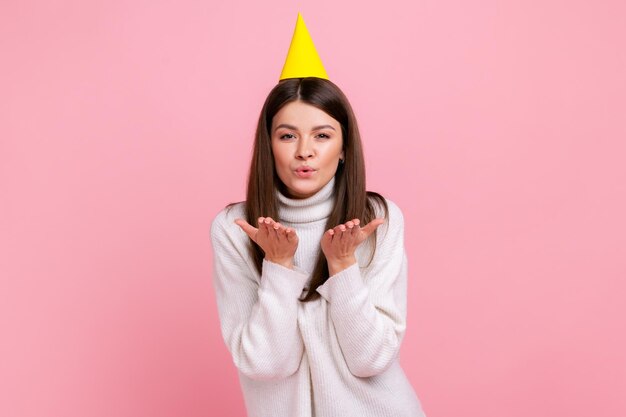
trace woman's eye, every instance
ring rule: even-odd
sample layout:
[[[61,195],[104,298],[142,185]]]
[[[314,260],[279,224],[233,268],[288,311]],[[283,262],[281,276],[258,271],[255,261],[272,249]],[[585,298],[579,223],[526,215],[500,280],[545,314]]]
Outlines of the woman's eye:
[[[284,134],[279,137],[281,139],[291,139],[295,137],[293,134]],[[316,136],[324,139],[330,138],[330,136],[324,133],[321,133]]]

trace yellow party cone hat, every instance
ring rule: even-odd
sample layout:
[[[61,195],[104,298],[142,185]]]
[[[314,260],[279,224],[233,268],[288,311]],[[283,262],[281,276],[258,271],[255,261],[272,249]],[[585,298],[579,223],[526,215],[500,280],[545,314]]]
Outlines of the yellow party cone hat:
[[[285,63],[280,76],[279,81],[284,79],[293,78],[316,77],[318,78],[329,79],[318,54],[302,17],[300,13],[298,13],[296,25]]]

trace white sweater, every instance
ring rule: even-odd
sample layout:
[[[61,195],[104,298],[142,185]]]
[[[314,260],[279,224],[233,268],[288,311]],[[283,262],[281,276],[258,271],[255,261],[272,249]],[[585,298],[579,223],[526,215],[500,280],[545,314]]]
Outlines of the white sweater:
[[[237,368],[248,417],[424,417],[421,404],[399,363],[399,350],[406,328],[407,259],[404,244],[404,226],[402,213],[396,204],[389,200],[389,222],[378,227],[377,249],[371,264],[366,268],[371,252],[366,240],[355,251],[357,263],[331,277],[317,290],[322,297],[312,302],[301,302],[299,298],[305,295],[327,219],[333,207],[334,176],[317,194],[305,199],[291,199],[276,191],[280,201],[279,222],[295,229],[299,238],[293,270],[264,259],[261,276],[257,272],[247,247],[249,238],[234,221],[237,217],[245,219],[244,202],[218,212],[211,225],[211,237],[213,249],[213,278],[222,336]]]

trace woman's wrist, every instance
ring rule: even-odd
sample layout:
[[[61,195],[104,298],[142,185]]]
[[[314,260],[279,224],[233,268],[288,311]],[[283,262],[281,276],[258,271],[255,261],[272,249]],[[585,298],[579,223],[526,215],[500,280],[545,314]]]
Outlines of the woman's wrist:
[[[294,269],[293,264],[293,258],[284,258],[282,259],[265,257],[266,260],[273,263],[278,264],[290,269]]]
[[[332,276],[351,266],[357,262],[355,256],[345,257],[347,258],[333,259],[327,259],[328,266],[329,270],[329,276]]]

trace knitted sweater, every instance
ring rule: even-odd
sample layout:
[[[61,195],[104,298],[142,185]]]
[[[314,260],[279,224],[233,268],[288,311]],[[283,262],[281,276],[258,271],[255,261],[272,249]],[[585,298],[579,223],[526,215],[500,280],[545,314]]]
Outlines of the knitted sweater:
[[[376,252],[371,264],[367,266],[371,253],[368,241],[362,243],[355,252],[357,263],[328,278],[316,291],[322,296],[312,303],[299,301],[306,293],[327,221],[333,206],[334,177],[319,192],[305,199],[291,199],[276,190],[280,203],[278,222],[295,229],[299,239],[293,269],[265,260],[262,265],[262,274],[258,274],[247,247],[249,238],[234,221],[237,217],[245,219],[244,202],[218,212],[211,225],[211,238],[213,249],[213,278],[222,336],[235,364],[249,417],[424,417],[421,404],[399,363],[399,350],[406,328],[407,259],[404,244],[403,215],[397,205],[388,199],[389,220],[377,228]],[[380,207],[376,217],[381,217],[385,214]]]

